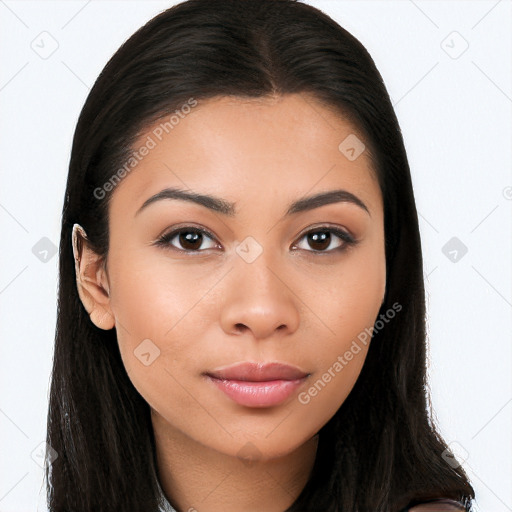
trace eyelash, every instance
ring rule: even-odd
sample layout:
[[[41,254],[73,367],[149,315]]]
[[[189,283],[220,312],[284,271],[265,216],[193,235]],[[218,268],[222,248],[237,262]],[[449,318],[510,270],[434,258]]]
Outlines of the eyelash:
[[[333,253],[343,252],[351,246],[355,246],[358,242],[354,237],[347,232],[338,228],[327,226],[319,226],[302,234],[299,241],[310,234],[322,232],[328,232],[332,233],[338,237],[343,241],[342,245],[333,249],[323,251],[302,249],[315,255],[329,255]],[[191,226],[185,226],[174,230],[159,237],[154,243],[157,246],[187,254],[191,256],[195,253],[200,253],[209,249],[195,250],[180,249],[169,244],[175,237],[181,233],[191,232],[206,235],[214,241],[216,237],[207,230]]]

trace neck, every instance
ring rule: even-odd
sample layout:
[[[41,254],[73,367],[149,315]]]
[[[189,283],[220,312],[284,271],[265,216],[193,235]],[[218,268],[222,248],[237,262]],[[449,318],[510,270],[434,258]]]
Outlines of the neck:
[[[155,437],[158,470],[161,487],[168,500],[178,512],[262,512],[283,512],[295,501],[305,486],[314,464],[319,436],[313,437],[293,451],[283,456],[268,460],[251,461],[225,454],[199,443],[173,427],[154,411],[152,411],[152,420]]]

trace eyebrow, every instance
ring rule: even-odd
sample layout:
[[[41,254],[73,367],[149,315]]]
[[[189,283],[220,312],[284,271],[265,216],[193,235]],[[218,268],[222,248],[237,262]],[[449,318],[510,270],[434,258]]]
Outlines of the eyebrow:
[[[134,215],[136,216],[151,204],[161,200],[181,200],[191,202],[227,216],[232,217],[236,216],[236,204],[214,196],[197,193],[177,188],[166,188],[147,199]],[[350,203],[359,207],[365,211],[370,215],[368,208],[359,198],[350,192],[341,189],[318,193],[311,196],[300,198],[291,204],[285,214],[285,217],[294,214],[314,209],[326,205],[336,203]]]

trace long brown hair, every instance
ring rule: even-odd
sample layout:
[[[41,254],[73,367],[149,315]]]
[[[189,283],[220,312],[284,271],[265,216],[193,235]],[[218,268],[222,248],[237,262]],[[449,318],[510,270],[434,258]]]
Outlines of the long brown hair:
[[[46,469],[48,504],[51,512],[78,512],[106,510],[155,512],[158,508],[155,448],[149,406],[132,385],[121,360],[115,330],[99,330],[91,321],[77,294],[71,239],[73,223],[81,223],[94,250],[104,257],[108,251],[108,205],[112,192],[96,193],[122,165],[141,131],[159,118],[168,115],[192,98],[198,101],[218,96],[263,97],[273,94],[308,93],[352,122],[363,136],[372,156],[384,202],[387,284],[382,313],[397,303],[404,308],[396,318],[374,334],[364,366],[354,388],[331,420],[320,430],[317,458],[309,481],[289,511],[376,512],[396,511],[423,498],[445,497],[461,500],[469,511],[474,492],[462,467],[444,460],[447,447],[432,419],[426,376],[425,300],[420,235],[409,167],[400,128],[382,78],[368,52],[359,41],[319,9],[293,0],[189,0],[164,11],[144,25],[119,48],[100,74],[83,107],[74,136],[62,216],[59,270],[58,311],[46,440],[59,456]]]

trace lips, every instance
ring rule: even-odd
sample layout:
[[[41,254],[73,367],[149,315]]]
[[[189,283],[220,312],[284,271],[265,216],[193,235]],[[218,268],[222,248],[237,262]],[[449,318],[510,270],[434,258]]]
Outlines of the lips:
[[[208,381],[217,389],[221,391],[231,400],[242,406],[251,407],[271,407],[279,405],[286,401],[302,386],[310,375],[297,367],[281,363],[260,363],[244,362],[203,373]]]
[[[230,380],[243,381],[260,382],[280,380],[294,380],[301,379],[307,376],[307,373],[294,366],[281,363],[260,363],[244,362],[233,365],[227,367],[223,367],[206,373],[208,376],[223,380]]]

